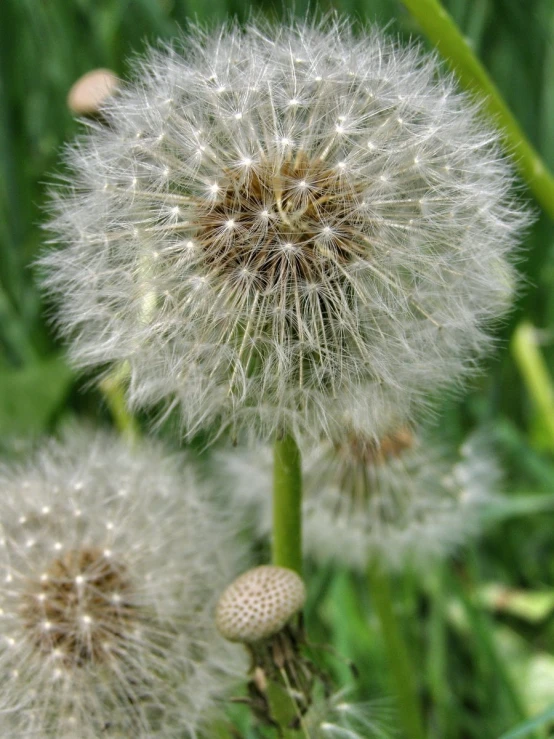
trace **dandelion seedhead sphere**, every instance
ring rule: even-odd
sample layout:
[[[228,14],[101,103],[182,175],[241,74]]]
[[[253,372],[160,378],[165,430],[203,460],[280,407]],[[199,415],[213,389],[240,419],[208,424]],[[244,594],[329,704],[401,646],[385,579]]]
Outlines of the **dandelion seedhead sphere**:
[[[255,23],[244,30],[231,26],[208,32],[193,29],[178,52],[173,49],[151,52],[133,83],[123,87],[102,111],[104,124],[90,124],[91,130],[68,154],[68,184],[55,195],[54,239],[66,247],[42,258],[47,288],[59,298],[58,323],[70,340],[73,359],[82,367],[125,361],[130,373],[129,398],[134,406],[165,405],[178,408],[187,431],[211,424],[254,427],[268,434],[285,424],[300,431],[340,427],[341,407],[330,398],[357,396],[362,382],[374,407],[406,407],[429,391],[463,377],[489,342],[488,329],[509,305],[515,276],[507,260],[526,218],[510,199],[511,169],[497,150],[498,135],[482,122],[474,106],[437,67],[436,59],[413,47],[402,48],[375,30],[358,39],[346,22],[330,21],[273,27]]]
[[[0,671],[3,691],[0,700],[0,735],[7,737],[43,737],[47,739],[96,739],[100,737],[198,737],[204,721],[211,718],[235,668],[224,641],[219,639],[213,623],[214,596],[233,573],[234,555],[222,523],[208,505],[197,484],[155,445],[145,444],[134,454],[113,435],[73,429],[63,441],[52,441],[24,466],[0,469]]]

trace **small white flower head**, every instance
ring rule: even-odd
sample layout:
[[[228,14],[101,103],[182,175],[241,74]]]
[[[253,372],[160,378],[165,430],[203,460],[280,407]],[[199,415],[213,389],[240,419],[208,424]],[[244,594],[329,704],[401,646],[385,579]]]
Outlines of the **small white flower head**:
[[[406,407],[432,391],[463,378],[490,342],[489,328],[508,308],[515,279],[509,260],[527,218],[511,198],[512,172],[498,149],[499,136],[479,117],[477,108],[430,55],[413,46],[404,48],[375,29],[357,39],[347,22],[329,21],[272,27],[255,23],[243,30],[231,25],[207,32],[194,28],[179,50],[152,51],[135,79],[103,107],[106,126],[97,125],[67,154],[68,182],[54,197],[53,239],[66,247],[42,258],[45,287],[59,302],[57,321],[70,342],[72,360],[83,367],[126,361],[130,369],[129,401],[136,407],[163,405],[177,409],[189,434],[201,427],[243,426],[269,435],[285,424],[294,431],[331,434],[340,424],[341,409],[329,399],[358,395],[363,382],[370,407]]]
[[[8,737],[42,736],[46,739],[96,739],[100,737],[198,737],[202,722],[212,716],[235,667],[213,624],[214,597],[235,570],[236,558],[223,522],[211,508],[197,482],[155,444],[145,442],[134,452],[112,434],[72,429],[62,441],[49,441],[28,464],[0,468],[0,665],[2,692],[0,699],[0,735]]]
[[[250,570],[239,577],[226,589],[218,602],[216,613],[216,624],[219,631],[228,641],[250,643],[269,638],[282,630],[290,620],[302,610],[306,599],[306,589],[302,578],[293,571],[282,567],[265,565]]]
[[[405,566],[424,567],[433,557],[445,557],[479,531],[484,507],[498,495],[499,469],[483,431],[471,436],[455,455],[426,431],[416,432],[401,426],[378,441],[359,432],[345,430],[343,436],[335,442],[325,441],[318,446],[307,450],[304,459],[304,544],[306,552],[319,561],[334,560],[355,568],[366,569],[369,560],[375,558],[391,569]],[[271,529],[271,449],[263,451],[235,450],[217,455],[231,495],[254,510],[259,535],[268,536]]]

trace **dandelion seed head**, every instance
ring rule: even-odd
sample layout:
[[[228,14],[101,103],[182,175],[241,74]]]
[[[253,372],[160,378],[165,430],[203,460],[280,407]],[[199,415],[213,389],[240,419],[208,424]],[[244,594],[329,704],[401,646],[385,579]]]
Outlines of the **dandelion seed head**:
[[[496,459],[485,432],[478,432],[471,436],[457,452],[438,440],[432,429],[397,426],[393,431],[379,439],[347,427],[335,442],[324,440],[319,446],[307,448],[304,457],[304,545],[307,554],[321,562],[332,560],[363,571],[370,560],[378,560],[391,570],[409,565],[421,569],[435,559],[447,556],[480,531],[482,509],[497,497],[500,477]],[[267,493],[271,483],[272,451],[268,448],[263,452],[240,449],[218,454],[223,480],[227,480],[230,494],[254,512],[258,535],[267,537],[271,529],[271,500]]]
[[[414,47],[402,48],[375,29],[359,39],[346,22],[332,21],[270,27],[255,23],[243,30],[231,25],[209,33],[194,28],[180,50],[152,51],[135,79],[104,106],[103,115],[110,125],[89,132],[68,154],[69,181],[53,195],[51,232],[66,247],[41,258],[45,287],[59,300],[58,324],[70,341],[73,360],[82,367],[126,360],[130,370],[129,401],[139,407],[163,404],[177,409],[188,433],[209,425],[243,427],[269,435],[284,424],[299,432],[331,435],[343,423],[335,397],[369,393],[369,404],[409,409],[430,392],[460,380],[475,367],[475,360],[490,344],[490,328],[509,306],[515,280],[509,258],[528,219],[511,197],[512,171],[498,150],[498,135],[480,119],[476,107],[437,66],[436,60]]]
[[[4,736],[85,737],[134,735],[140,738],[179,735],[196,737],[203,722],[211,718],[233,674],[243,667],[214,629],[215,595],[236,572],[238,556],[231,541],[227,523],[209,501],[209,494],[183,466],[155,443],[145,442],[135,452],[111,434],[72,427],[61,440],[48,441],[24,464],[0,467],[0,527],[6,540],[0,556],[0,667],[3,675],[11,676],[0,697],[0,727]],[[122,499],[118,491],[129,488],[134,494]]]

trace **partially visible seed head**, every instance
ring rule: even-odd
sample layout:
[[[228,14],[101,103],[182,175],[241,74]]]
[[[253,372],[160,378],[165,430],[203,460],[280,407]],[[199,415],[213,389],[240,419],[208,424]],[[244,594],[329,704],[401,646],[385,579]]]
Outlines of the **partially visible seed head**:
[[[221,634],[230,641],[246,643],[253,643],[270,637],[278,632],[303,608],[306,597],[306,590],[303,580],[293,571],[279,566],[261,566],[248,571],[235,580],[224,592],[218,603],[216,611],[216,625]]]
[[[317,698],[304,718],[304,725],[310,739],[391,739],[397,735],[397,717],[391,704],[388,700],[382,698],[361,703],[355,703],[348,699],[347,691],[342,690],[336,693]]]
[[[391,458],[400,457],[406,451],[412,448],[415,442],[414,435],[408,427],[403,426],[378,439],[368,436],[362,432],[357,432],[353,430],[346,432],[334,445],[337,456],[344,460],[344,463],[353,467],[358,465],[373,466],[384,464]]]
[[[95,739],[100,736],[132,736],[141,739],[173,736],[196,737],[204,719],[213,715],[216,697],[227,687],[229,672],[235,670],[230,654],[232,647],[219,638],[213,622],[214,596],[236,572],[231,521],[223,520],[209,500],[209,491],[159,445],[145,440],[136,451],[111,434],[72,427],[62,440],[49,440],[26,464],[0,464],[0,691],[0,736],[40,736],[46,739]]]
[[[483,507],[498,495],[499,473],[494,452],[484,431],[472,435],[459,450],[449,447],[430,427],[393,427],[393,431],[379,440],[366,436],[347,423],[343,437],[331,442],[324,440],[317,447],[305,446],[303,456],[304,478],[303,518],[305,552],[319,561],[334,560],[357,569],[365,568],[370,557],[393,569],[406,566],[425,567],[432,560],[446,556],[480,531]],[[232,454],[219,453],[219,467],[236,502],[250,507],[259,536],[267,537],[271,529],[271,499],[266,495],[272,472],[272,449],[268,447],[263,450],[234,449]]]

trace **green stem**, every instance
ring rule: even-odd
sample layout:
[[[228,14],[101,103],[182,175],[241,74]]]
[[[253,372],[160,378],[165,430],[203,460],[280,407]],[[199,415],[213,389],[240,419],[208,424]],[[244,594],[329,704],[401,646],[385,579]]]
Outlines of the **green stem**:
[[[131,444],[135,444],[140,439],[140,428],[135,418],[127,409],[125,397],[124,387],[127,377],[127,371],[124,365],[116,367],[114,371],[100,382],[100,389],[103,394],[113,419],[122,436]]]
[[[301,461],[300,452],[293,436],[289,432],[285,432],[275,440],[274,451],[273,506],[273,544],[272,558],[274,564],[291,569],[301,574],[302,570],[302,494]]]
[[[427,680],[433,701],[433,722],[437,736],[446,736],[449,722],[449,711],[451,707],[451,697],[449,682],[447,678],[448,656],[447,643],[447,627],[445,612],[444,564],[439,562],[431,584],[430,613],[428,636],[428,649]]]
[[[399,720],[408,739],[425,739],[425,734],[421,712],[421,708],[417,692],[417,683],[409,652],[393,609],[392,596],[389,581],[376,562],[368,567],[368,575],[372,599],[380,624],[381,632],[394,684],[399,711]]]
[[[554,218],[554,178],[537,152],[527,138],[482,64],[475,55],[469,43],[464,37],[453,20],[438,0],[401,0],[417,20],[423,31],[430,41],[435,44],[448,63],[454,70],[465,87],[484,98],[484,105],[500,128],[506,145],[513,155],[518,169],[539,202],[547,213]]]
[[[524,379],[525,385],[535,406],[538,418],[547,440],[548,448],[554,452],[554,388],[547,365],[538,345],[536,329],[528,322],[523,320],[516,328],[512,341],[512,352],[517,365]]]

